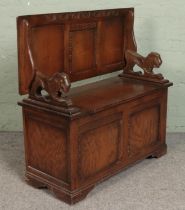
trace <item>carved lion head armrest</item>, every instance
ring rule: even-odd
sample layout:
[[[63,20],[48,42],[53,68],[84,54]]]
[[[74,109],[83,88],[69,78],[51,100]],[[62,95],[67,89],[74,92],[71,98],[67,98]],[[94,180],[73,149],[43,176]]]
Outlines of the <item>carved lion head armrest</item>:
[[[72,106],[72,102],[66,95],[66,93],[68,93],[70,89],[71,85],[68,75],[65,73],[64,72],[60,73],[59,72],[54,74],[50,77],[46,77],[45,75],[40,72],[36,71],[36,73],[32,82],[31,85],[29,93],[30,98],[31,98],[48,102],[54,102],[61,103],[61,105],[66,106]],[[45,91],[45,95],[44,93]]]
[[[127,50],[125,53],[126,66],[124,67],[123,72],[120,76],[129,76],[138,79],[146,80],[156,82],[163,83],[170,82],[167,80],[165,80],[162,74],[155,74],[153,71],[154,68],[158,68],[161,66],[162,62],[162,60],[160,54],[153,52],[149,53],[146,57],[144,57],[136,52],[131,50]],[[138,71],[140,72],[135,72],[133,69],[135,65],[139,66],[143,71],[144,72]]]

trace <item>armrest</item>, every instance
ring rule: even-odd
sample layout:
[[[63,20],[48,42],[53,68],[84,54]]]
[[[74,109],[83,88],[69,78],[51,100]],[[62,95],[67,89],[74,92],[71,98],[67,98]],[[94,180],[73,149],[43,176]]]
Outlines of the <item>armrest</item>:
[[[66,106],[68,107],[72,105],[72,101],[64,95],[69,92],[71,85],[68,75],[65,73],[64,72],[60,73],[59,72],[54,74],[50,77],[47,77],[40,72],[36,71],[36,73],[32,82],[31,85],[29,93],[29,97],[35,99],[50,102],[55,102],[59,103],[64,106]],[[46,94],[43,93],[43,89],[44,90]]]
[[[160,55],[158,53],[154,52],[149,53],[146,57],[141,56],[141,55],[136,52],[129,50],[128,49],[125,53],[126,66],[125,67],[121,76],[129,75],[133,76],[138,79],[142,79],[157,82],[166,82],[169,80],[164,80],[164,78],[162,74],[156,74],[153,72],[153,68],[158,68],[161,66],[162,62]],[[136,64],[138,66],[144,71],[142,72],[135,72],[134,73],[133,68]]]

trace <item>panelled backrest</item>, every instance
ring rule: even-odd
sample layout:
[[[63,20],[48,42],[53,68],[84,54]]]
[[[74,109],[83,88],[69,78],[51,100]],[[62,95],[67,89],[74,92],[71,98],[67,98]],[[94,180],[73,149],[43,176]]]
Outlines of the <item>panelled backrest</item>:
[[[19,71],[19,90],[20,94],[24,94],[28,93],[30,85],[36,71],[41,71],[44,75],[49,76],[57,72],[65,72],[69,75],[71,82],[119,70],[123,68],[125,64],[124,53],[126,49],[136,50],[136,46],[133,33],[134,13],[133,7],[126,9],[118,9],[78,12],[53,14],[22,16],[17,18],[18,38]]]

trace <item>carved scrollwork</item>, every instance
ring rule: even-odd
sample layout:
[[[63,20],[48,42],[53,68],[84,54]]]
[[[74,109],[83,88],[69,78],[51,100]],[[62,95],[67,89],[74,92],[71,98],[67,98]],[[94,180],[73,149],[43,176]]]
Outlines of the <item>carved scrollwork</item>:
[[[125,10],[121,9],[118,9],[114,10],[102,10],[92,11],[76,12],[67,13],[55,14],[51,14],[45,15],[47,21],[53,21],[70,20],[80,19],[93,18],[104,17],[115,16],[119,16],[120,14],[124,14]]]
[[[39,100],[50,101],[61,103],[66,106],[71,106],[72,104],[71,100],[67,98],[64,94],[68,92],[71,86],[68,75],[65,73],[56,73],[51,77],[47,77],[40,72],[36,72],[36,74],[32,83],[31,86],[29,94],[31,98],[35,98]],[[43,89],[46,93],[47,91],[47,95],[42,94]]]
[[[161,66],[162,62],[160,55],[158,53],[154,52],[149,53],[146,57],[141,56],[141,55],[136,52],[129,50],[128,49],[125,53],[126,66],[125,67],[122,75],[127,74],[128,74],[145,78],[151,79],[155,81],[159,81],[164,79],[163,75],[161,74],[155,74],[153,71],[154,68],[158,68]],[[135,72],[134,73],[133,68],[135,65],[139,66],[142,70],[143,68],[143,73],[139,71],[140,72]]]

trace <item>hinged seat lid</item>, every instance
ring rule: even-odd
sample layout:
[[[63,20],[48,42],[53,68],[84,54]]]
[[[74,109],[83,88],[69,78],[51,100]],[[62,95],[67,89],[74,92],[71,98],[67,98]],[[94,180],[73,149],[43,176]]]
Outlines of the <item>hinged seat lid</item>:
[[[36,72],[40,72],[45,76],[50,77],[58,72],[64,72],[68,74],[71,82],[96,76],[123,69],[125,65],[125,60],[124,53],[126,49],[136,50],[136,46],[133,33],[134,13],[134,8],[125,8],[123,9],[117,9],[90,11],[65,13],[47,14],[37,15],[21,16],[17,18],[18,38],[18,46],[19,82],[19,92],[21,95],[29,93],[29,91]]]
[[[94,113],[113,107],[117,105],[122,104],[127,102],[149,94],[156,90],[160,89],[160,86],[154,85],[146,82],[134,80],[133,79],[121,78],[117,76],[112,78],[106,79],[96,82],[71,89],[69,96],[72,100],[75,107],[79,107],[83,110],[85,110],[89,112]]]

